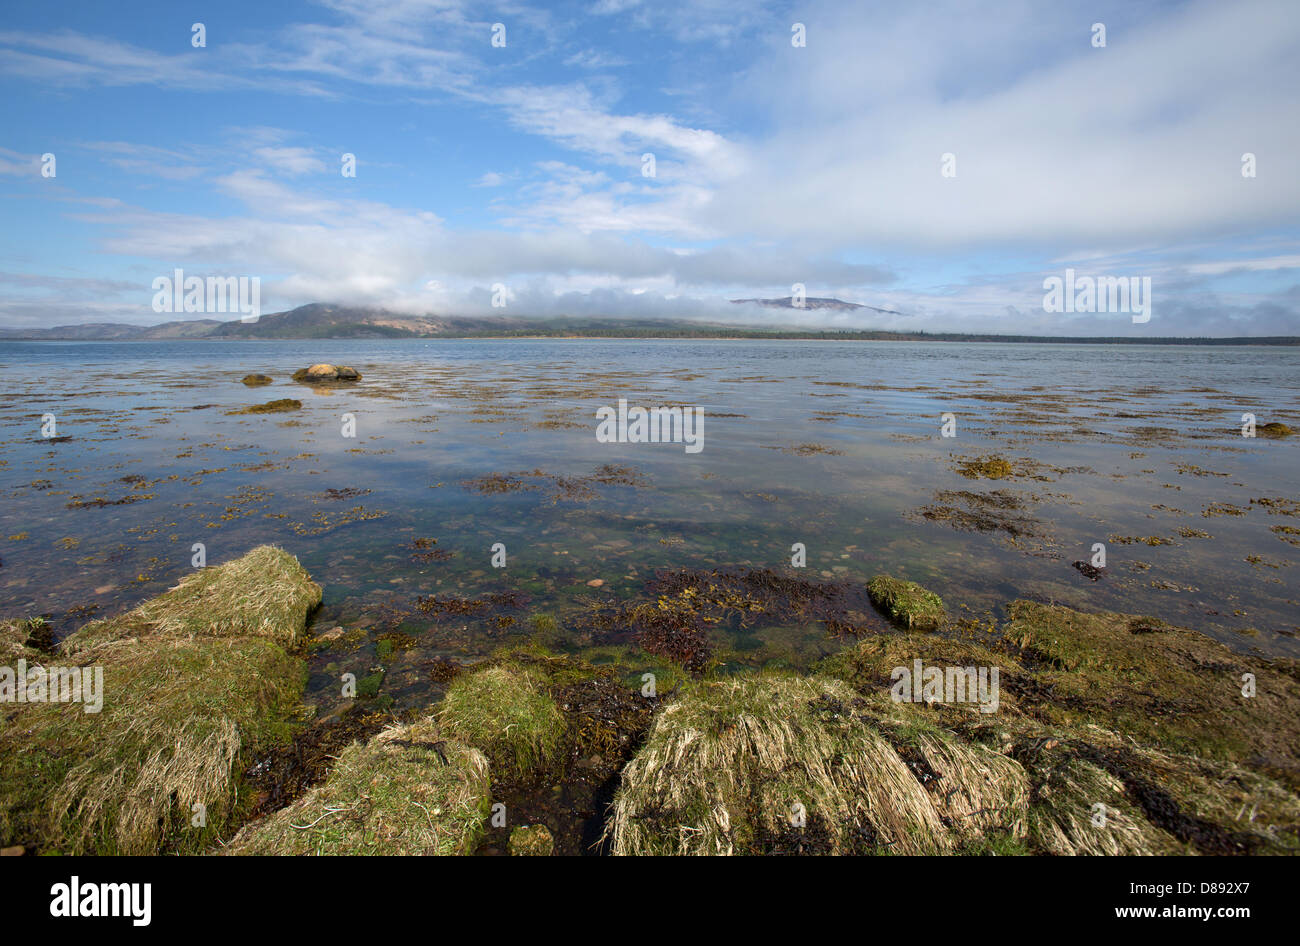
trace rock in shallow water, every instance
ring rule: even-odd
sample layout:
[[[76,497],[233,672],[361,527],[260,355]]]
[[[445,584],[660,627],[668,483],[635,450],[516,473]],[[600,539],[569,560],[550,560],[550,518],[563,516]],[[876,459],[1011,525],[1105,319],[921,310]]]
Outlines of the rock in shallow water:
[[[349,366],[337,366],[327,363],[317,363],[307,368],[296,371],[292,377],[295,382],[314,384],[329,383],[340,381],[350,382],[361,380],[361,374],[355,369]]]
[[[510,854],[514,856],[549,856],[553,853],[554,842],[549,830],[543,825],[517,826],[511,833],[508,844]]]

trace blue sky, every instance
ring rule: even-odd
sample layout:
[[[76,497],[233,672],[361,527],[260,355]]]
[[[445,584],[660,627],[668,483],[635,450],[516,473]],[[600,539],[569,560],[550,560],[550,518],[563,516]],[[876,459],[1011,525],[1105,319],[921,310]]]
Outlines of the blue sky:
[[[849,327],[1080,334],[1300,334],[1300,8],[1289,2],[903,4],[694,2],[680,5],[623,0],[530,4],[419,0],[328,0],[310,3],[48,3],[0,11],[0,327],[103,321],[154,323],[152,279],[165,274],[259,276],[265,313],[312,301],[370,304],[418,313],[653,316],[790,321],[789,315],[729,305],[728,298],[789,295],[792,288],[894,310],[900,315],[799,313],[799,321]],[[1070,268],[1082,275],[1151,277],[1153,319],[1138,326],[1124,313],[1045,313],[1043,280]],[[490,307],[493,285],[506,286],[507,308]],[[340,174],[342,154],[356,155],[356,178]],[[191,45],[193,23],[205,25],[206,47]],[[806,46],[791,45],[793,24],[805,25]],[[1093,23],[1105,24],[1106,46],[1093,46]],[[55,155],[55,176],[41,176],[43,154]],[[1256,177],[1240,173],[1246,152],[1255,155]],[[955,177],[940,173],[944,154],[955,155]],[[505,26],[505,47],[491,44],[496,23]],[[643,175],[644,154],[655,155],[655,176]]]

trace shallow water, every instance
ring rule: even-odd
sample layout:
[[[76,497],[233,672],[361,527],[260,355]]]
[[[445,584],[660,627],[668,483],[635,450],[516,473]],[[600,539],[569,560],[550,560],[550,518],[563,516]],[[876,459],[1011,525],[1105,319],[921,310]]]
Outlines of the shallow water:
[[[400,704],[419,705],[440,691],[429,662],[440,655],[470,660],[531,629],[528,616],[549,612],[566,628],[586,606],[638,596],[658,569],[742,566],[859,582],[883,571],[916,580],[940,593],[957,615],[995,619],[1016,596],[1161,616],[1245,650],[1300,655],[1295,567],[1300,557],[1298,438],[1242,438],[1241,414],[1300,426],[1300,350],[1262,347],[996,345],[714,340],[515,340],[417,341],[219,341],[151,343],[0,343],[4,448],[0,463],[0,615],[47,617],[63,635],[90,617],[113,615],[168,587],[189,571],[197,542],[214,565],[268,541],[293,551],[326,590],[314,629],[345,628],[345,637],[312,655],[312,690],[324,698],[342,671],[386,671],[382,690]],[[597,406],[695,404],[705,409],[704,450],[691,455],[679,444],[601,444],[595,438]],[[843,646],[820,624],[764,625],[717,629],[725,660],[738,665],[806,664]],[[450,616],[417,609],[419,595],[471,597],[519,591],[527,600]],[[365,377],[354,386],[317,390],[288,380],[293,370],[318,361],[351,364]],[[992,454],[1007,458],[1019,475],[996,481],[961,477],[960,462]],[[288,414],[230,415],[225,412],[280,398],[298,398],[303,409]],[[1071,566],[1105,542],[1108,574],[1094,583]],[[484,491],[465,484],[492,474],[517,474],[510,491]],[[1009,509],[962,521],[951,512],[984,512],[990,494]],[[614,483],[589,478],[605,465],[633,468]],[[256,371],[276,378],[272,386],[246,389],[239,379]],[[807,545],[807,569],[789,571],[793,543]],[[55,415],[60,442],[41,437],[43,414]],[[491,546],[505,544],[507,568],[491,567]],[[956,415],[956,437],[940,436],[945,411]],[[355,415],[356,437],[343,437],[344,414]]]

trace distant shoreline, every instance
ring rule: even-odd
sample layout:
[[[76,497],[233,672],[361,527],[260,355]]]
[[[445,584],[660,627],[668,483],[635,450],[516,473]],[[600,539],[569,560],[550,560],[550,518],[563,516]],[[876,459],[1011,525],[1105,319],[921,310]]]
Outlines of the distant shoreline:
[[[1051,344],[1101,344],[1247,346],[1300,346],[1300,335],[1198,337],[1068,336],[825,328],[667,319],[555,316],[410,316],[373,308],[312,303],[287,311],[262,314],[256,321],[199,319],[144,325],[105,322],[56,325],[45,328],[0,328],[0,341],[188,341],[218,339],[303,340],[346,339],[498,339],[523,338],[598,339],[620,338],[645,340],[733,339]],[[871,308],[834,300],[817,299],[818,307]]]
[[[1106,337],[1002,335],[982,335],[954,333],[892,333],[873,331],[851,332],[826,332],[692,331],[645,333],[631,330],[626,332],[598,331],[578,334],[563,331],[543,332],[450,333],[431,335],[366,333],[332,335],[214,336],[210,335],[149,337],[145,336],[92,337],[69,335],[34,335],[0,334],[0,342],[43,342],[138,343],[230,341],[316,341],[559,340],[638,340],[642,341],[723,340],[761,340],[784,341],[1021,344],[1226,346],[1300,347],[1300,336],[1170,337],[1135,338],[1110,336]]]

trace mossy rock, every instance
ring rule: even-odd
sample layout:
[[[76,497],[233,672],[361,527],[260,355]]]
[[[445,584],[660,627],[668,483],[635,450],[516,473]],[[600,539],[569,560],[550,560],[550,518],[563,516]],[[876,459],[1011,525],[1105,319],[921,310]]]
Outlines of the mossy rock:
[[[615,854],[945,853],[986,830],[1021,838],[1027,830],[1028,779],[1018,764],[979,744],[963,745],[939,728],[910,726],[875,711],[840,680],[757,674],[696,684],[658,715],[645,743],[625,770],[608,829]]]
[[[937,594],[928,591],[916,583],[879,574],[868,582],[868,593],[873,603],[879,608],[896,624],[906,629],[927,630],[937,628],[945,622],[947,616],[942,600]]]
[[[1023,676],[1005,675],[1001,683],[1022,710],[1045,722],[1061,725],[1089,723],[1122,733],[1148,745],[1176,752],[1246,763],[1296,789],[1300,784],[1300,662],[1287,658],[1257,658],[1236,653],[1205,635],[1152,618],[1103,612],[1086,613],[1059,606],[1017,600],[1008,607],[1010,619],[1002,630],[1008,642],[1018,647],[1022,663],[1032,670]],[[1243,696],[1244,675],[1254,675],[1255,696]]]
[[[274,379],[270,376],[263,374],[256,373],[247,375],[241,379],[241,383],[249,387],[260,387],[269,385],[273,383]]]
[[[544,690],[539,676],[533,670],[507,664],[493,664],[482,669],[460,675],[452,683],[439,707],[438,718],[449,736],[482,749],[497,770],[525,778],[535,774],[553,761],[565,736],[566,722],[556,703]]]
[[[824,659],[816,665],[816,672],[843,680],[864,696],[878,695],[883,698],[895,684],[895,670],[901,667],[911,670],[918,659],[924,667],[998,668],[1000,689],[1001,676],[1025,672],[1015,656],[1005,650],[963,639],[942,637],[924,633],[883,634],[862,639],[853,647]],[[964,715],[981,712],[973,701],[957,704],[936,703],[931,705]],[[1001,692],[998,699],[997,713],[1008,711],[1008,693]]]
[[[365,744],[355,743],[344,749],[327,780],[287,807],[243,829],[223,851],[235,855],[465,855],[471,853],[483,834],[491,803],[488,761],[480,751],[446,738],[432,718],[387,729]]]
[[[285,652],[304,632],[306,615],[320,600],[320,589],[290,555],[272,547],[260,547],[232,563],[196,573],[168,592],[121,616],[87,625],[67,639],[49,664],[103,669],[103,705],[100,713],[86,713],[82,703],[5,704],[0,714],[0,845],[20,844],[46,852],[142,854],[199,851],[236,824],[243,808],[238,777],[254,753],[287,740],[294,726],[306,675],[303,663]],[[206,827],[192,826],[196,804],[204,807]]]
[[[520,826],[513,829],[509,837],[508,846],[509,853],[513,856],[552,856],[554,849],[554,841],[548,828],[543,825]]]
[[[225,412],[229,415],[251,415],[292,412],[301,409],[302,405],[300,400],[284,398],[286,399],[278,399],[258,405],[254,405],[243,409]]]
[[[1283,438],[1293,435],[1294,431],[1286,424],[1279,422],[1271,422],[1256,426],[1257,433],[1269,438]]]

